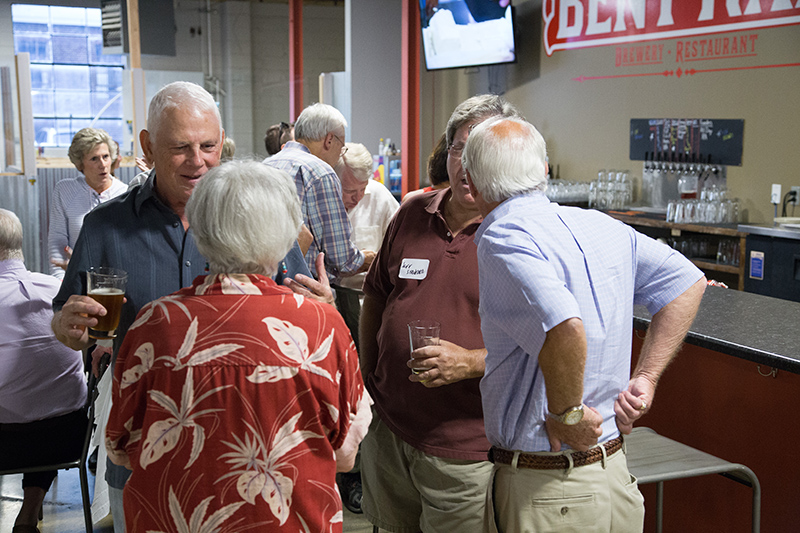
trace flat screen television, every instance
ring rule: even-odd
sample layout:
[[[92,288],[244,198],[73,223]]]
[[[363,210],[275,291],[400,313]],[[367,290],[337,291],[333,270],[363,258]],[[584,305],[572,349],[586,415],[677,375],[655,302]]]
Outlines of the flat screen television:
[[[509,63],[516,61],[513,11],[509,0],[420,0],[423,47],[427,69],[432,70]]]

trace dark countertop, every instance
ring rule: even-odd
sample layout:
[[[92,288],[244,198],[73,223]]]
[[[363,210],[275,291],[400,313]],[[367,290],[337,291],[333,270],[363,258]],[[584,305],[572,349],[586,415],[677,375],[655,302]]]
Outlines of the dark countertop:
[[[706,290],[696,318],[686,338],[686,343],[698,346],[778,369],[800,374],[800,303],[750,293],[710,286]],[[645,330],[649,325],[651,316],[644,306],[634,306],[634,327]]]
[[[738,224],[738,230],[750,234],[766,236],[777,238],[783,238],[787,239],[800,240],[800,230],[769,224]]]

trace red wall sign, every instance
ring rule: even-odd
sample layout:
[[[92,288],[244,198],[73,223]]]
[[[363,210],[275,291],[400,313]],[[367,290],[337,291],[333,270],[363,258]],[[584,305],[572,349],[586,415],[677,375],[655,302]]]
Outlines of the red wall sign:
[[[708,34],[796,24],[800,24],[800,0],[544,0],[542,7],[545,26],[544,37],[545,51],[549,57],[555,50],[561,50]]]

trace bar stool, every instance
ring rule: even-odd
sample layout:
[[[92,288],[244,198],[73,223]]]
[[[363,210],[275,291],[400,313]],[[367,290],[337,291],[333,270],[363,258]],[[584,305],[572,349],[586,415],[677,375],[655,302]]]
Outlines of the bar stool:
[[[732,463],[660,435],[649,427],[634,428],[631,434],[625,437],[626,455],[629,470],[638,480],[638,484],[657,483],[657,505],[656,510],[657,532],[662,533],[663,505],[663,481],[713,474],[719,474],[752,488],[752,531],[756,533],[760,532],[760,514],[761,492],[759,481],[751,469],[741,464]]]

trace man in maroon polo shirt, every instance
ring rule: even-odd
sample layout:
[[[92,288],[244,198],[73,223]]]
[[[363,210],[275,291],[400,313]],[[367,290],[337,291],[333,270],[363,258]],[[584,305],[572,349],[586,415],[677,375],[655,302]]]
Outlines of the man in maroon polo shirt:
[[[489,446],[484,430],[479,383],[486,353],[481,335],[478,308],[478,270],[474,235],[482,219],[469,191],[460,155],[472,127],[493,115],[514,116],[518,112],[498,95],[479,95],[466,100],[455,109],[447,125],[449,189],[420,194],[404,203],[390,224],[377,257],[366,278],[360,330],[361,368],[366,386],[375,403],[375,419],[362,445],[363,514],[375,525],[389,531],[413,533],[419,531],[481,531],[485,493],[492,466],[486,459]],[[419,319],[437,320],[441,325],[441,344],[415,350],[411,364],[407,323]]]

